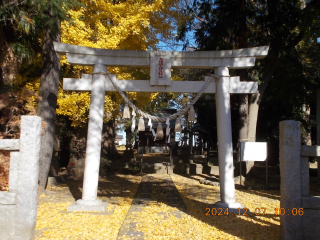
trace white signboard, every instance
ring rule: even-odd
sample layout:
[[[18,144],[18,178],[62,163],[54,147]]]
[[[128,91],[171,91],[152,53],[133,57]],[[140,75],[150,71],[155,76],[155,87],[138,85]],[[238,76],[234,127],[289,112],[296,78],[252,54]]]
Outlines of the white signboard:
[[[150,53],[151,58],[150,59],[150,68],[151,66],[150,73],[151,77],[150,81],[150,85],[171,85],[171,60],[170,53],[164,52],[154,52]]]
[[[265,161],[267,157],[267,143],[265,142],[241,142],[241,160],[244,161]]]

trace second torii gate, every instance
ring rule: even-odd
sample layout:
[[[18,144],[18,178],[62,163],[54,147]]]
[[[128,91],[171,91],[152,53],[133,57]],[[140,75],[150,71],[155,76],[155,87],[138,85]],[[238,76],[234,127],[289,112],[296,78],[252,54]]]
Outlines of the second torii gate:
[[[230,93],[245,94],[258,93],[258,82],[240,82],[239,77],[229,77],[229,69],[240,69],[254,67],[256,59],[264,58],[268,52],[269,46],[234,50],[213,51],[175,52],[162,51],[158,52],[97,49],[54,42],[54,46],[57,53],[61,55],[66,55],[69,63],[75,65],[93,66],[93,74],[83,74],[81,79],[75,79],[65,78],[63,84],[63,90],[82,91],[91,91],[91,97],[85,165],[82,198],[68,207],[68,211],[106,211],[107,204],[97,199],[97,195],[99,171],[104,102],[105,91],[117,91],[111,82],[106,76],[108,66],[150,67],[151,80],[117,80],[116,75],[110,76],[114,84],[123,91],[135,92],[155,92],[198,93],[202,87],[201,81],[171,81],[171,68],[213,68],[217,78],[209,83],[203,93],[216,93],[216,100],[219,168],[220,180],[220,191],[221,201],[215,203],[217,207],[233,209],[244,207],[235,200],[235,190],[233,168],[233,155],[231,121]]]

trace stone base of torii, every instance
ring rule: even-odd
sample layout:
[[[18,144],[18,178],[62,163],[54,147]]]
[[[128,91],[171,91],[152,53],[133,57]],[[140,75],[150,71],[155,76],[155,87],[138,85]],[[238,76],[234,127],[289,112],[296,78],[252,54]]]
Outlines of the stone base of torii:
[[[216,101],[219,162],[220,188],[221,201],[214,204],[218,208],[228,208],[229,212],[245,207],[235,200],[235,189],[233,167],[233,155],[230,98],[230,93],[243,94],[258,93],[258,82],[240,82],[239,77],[229,77],[229,69],[248,68],[254,66],[256,59],[264,58],[268,52],[268,47],[260,47],[234,50],[197,52],[158,52],[115,50],[97,49],[59,43],[54,43],[55,49],[58,54],[67,56],[69,64],[93,66],[93,74],[83,74],[81,79],[64,79],[63,86],[64,90],[79,91],[91,91],[91,97],[85,165],[82,198],[68,207],[68,211],[105,211],[108,204],[97,199],[100,158],[104,103],[105,91],[117,91],[107,76],[107,66],[121,66],[150,67],[151,77],[150,81],[144,80],[117,80],[115,75],[108,75],[121,91],[157,92],[196,93],[202,88],[201,81],[171,81],[171,68],[177,67],[186,68],[213,68],[216,76],[203,93],[216,93]]]

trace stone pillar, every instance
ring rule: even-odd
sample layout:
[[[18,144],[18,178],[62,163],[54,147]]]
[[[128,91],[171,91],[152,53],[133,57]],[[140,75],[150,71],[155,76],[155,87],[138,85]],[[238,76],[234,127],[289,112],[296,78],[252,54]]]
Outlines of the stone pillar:
[[[235,198],[234,172],[233,167],[233,155],[232,138],[231,111],[230,102],[229,83],[230,85],[229,71],[227,67],[219,67],[215,69],[215,74],[219,76],[219,79],[216,79],[216,104],[217,124],[218,146],[219,171],[220,181],[220,189],[221,201],[215,204],[220,207],[231,208],[244,208],[240,203],[236,203]]]
[[[103,121],[105,91],[104,88],[105,76],[99,73],[103,72],[107,72],[106,65],[95,64],[92,75],[91,95],[91,99],[89,117],[88,130],[85,165],[83,187],[82,199],[78,200],[75,204],[73,204],[68,207],[68,211],[105,211],[108,203],[104,203],[100,200],[97,200],[97,195],[99,172],[102,133]]]
[[[280,217],[281,239],[302,239],[301,226],[301,217],[294,216],[291,214],[286,214],[294,208],[298,209],[302,207],[301,198],[301,166],[300,153],[301,155],[301,143],[300,122],[291,120],[280,122],[279,126],[280,142],[280,157],[279,155],[280,165],[281,182],[280,189],[281,195],[280,208],[284,208],[287,213]]]
[[[59,168],[59,160],[60,142],[60,127],[59,125],[55,125],[54,143],[53,147],[53,151],[50,168],[49,175],[50,177],[55,176],[55,177],[58,176]],[[49,183],[49,178],[48,180],[48,185]],[[54,177],[53,179],[55,179]]]
[[[35,228],[37,216],[37,200],[38,182],[39,162],[39,155],[41,139],[41,118],[36,116],[22,116],[21,121],[21,127],[20,144],[18,176],[16,205],[15,230],[15,240],[27,240],[35,238]]]

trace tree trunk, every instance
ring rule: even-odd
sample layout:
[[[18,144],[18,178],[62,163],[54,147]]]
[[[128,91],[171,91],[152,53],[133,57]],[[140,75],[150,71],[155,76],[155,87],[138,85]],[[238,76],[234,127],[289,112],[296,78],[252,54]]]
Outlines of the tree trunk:
[[[0,25],[0,90],[2,90],[5,84],[5,80],[4,69],[6,54],[8,50],[7,43],[5,37],[4,30],[3,32],[3,27],[4,26]]]
[[[317,134],[316,136],[317,142],[316,142],[319,147],[320,145],[320,88],[317,89],[316,104],[316,127]],[[317,179],[318,177],[318,182],[320,182],[320,157],[317,157],[318,167],[318,172]]]
[[[259,107],[259,102],[260,94],[258,93],[254,94],[252,94],[250,98],[249,112],[248,127],[248,142],[255,142],[256,140],[256,132],[257,122]]]
[[[249,123],[248,114],[248,94],[244,94],[239,96],[239,121],[240,126],[239,127],[239,141],[242,142],[247,142],[248,140],[248,121]],[[254,161],[246,161],[246,175],[248,175],[254,165]],[[238,154],[240,154],[240,146],[239,144]]]
[[[240,95],[239,96],[239,119],[239,140],[242,141],[247,141],[248,135],[248,95],[246,94],[242,94]]]
[[[115,144],[116,130],[115,124],[115,120],[113,119],[103,124],[102,143],[102,154],[106,153],[110,158],[114,159],[118,158],[119,154]]]
[[[308,145],[310,146],[312,145],[311,136],[311,132],[310,115],[310,106],[307,104],[303,104],[302,108],[302,112],[304,121],[301,133],[302,137],[302,141],[304,145]]]
[[[317,145],[320,146],[320,88],[318,88],[316,92],[316,127],[317,131],[316,129],[317,134],[316,137],[317,141]]]
[[[53,152],[50,169],[49,174],[49,176],[58,176],[59,168],[60,167],[59,160],[60,142],[60,126],[56,125],[55,127],[54,144],[53,148]]]
[[[83,126],[85,127],[77,128],[71,128],[73,133],[72,132],[72,137],[70,140],[70,145],[69,143],[70,148],[69,153],[69,160],[68,165],[71,176],[75,178],[76,179],[83,179],[84,175],[84,171],[86,154],[87,137],[88,129],[88,125]]]
[[[239,95],[239,133],[238,140],[241,141],[247,141],[248,137],[248,94]],[[240,0],[238,1],[239,13],[239,20],[238,43],[238,48],[245,48],[249,47],[248,38],[248,31],[246,15],[245,11],[246,5],[246,1],[244,0]],[[240,69],[242,70],[238,70],[238,73],[241,81],[247,81],[248,79],[248,74],[246,69]],[[254,163],[255,162],[246,162],[246,175],[250,171]],[[240,154],[240,145],[238,145],[238,154]]]
[[[54,41],[60,42],[60,31],[56,31],[54,34],[48,29],[45,34],[44,38],[43,51],[43,59],[42,70],[39,93],[40,98],[37,108],[37,115],[41,117],[44,123],[42,134],[40,153],[40,157],[39,180],[39,192],[41,193],[45,188],[51,161],[52,157],[54,143],[55,125],[56,110],[57,100],[57,96],[59,84],[60,64],[60,56],[55,52],[53,44]]]
[[[249,112],[248,123],[248,131],[247,136],[248,142],[255,142],[256,140],[256,132],[257,122],[259,107],[259,98],[260,94],[258,93],[254,94],[252,94],[250,98]],[[246,164],[246,175],[248,175],[252,169],[254,165],[254,161],[247,161]]]
[[[13,32],[9,23],[8,26],[6,26],[0,25],[0,93],[2,89],[3,90],[5,85],[11,85],[12,87],[13,81],[13,80],[18,72],[19,70],[19,64],[20,66],[18,59],[14,53],[12,49],[10,49],[10,40],[12,40],[13,36],[9,34]]]
[[[247,136],[248,142],[256,142],[256,132],[258,115],[260,103],[264,93],[269,83],[271,77],[273,73],[276,68],[280,63],[280,61],[278,58],[274,60],[275,64],[271,66],[264,78],[262,83],[259,87],[259,92],[251,95],[249,104],[249,108],[248,129],[248,134]],[[254,162],[248,161],[250,162],[246,162],[246,174],[249,174],[254,164]]]
[[[239,141],[247,141],[248,137],[248,94],[240,94],[238,98],[239,110]],[[241,81],[247,81],[248,79],[248,75],[246,70],[244,69],[240,69],[242,70],[238,70],[238,73]]]
[[[257,123],[259,108],[261,101],[262,98],[266,90],[272,76],[274,72],[280,64],[281,60],[282,59],[278,58],[274,51],[271,49],[268,54],[266,61],[267,61],[267,69],[262,80],[262,82],[259,86],[259,92],[251,95],[249,105],[249,110],[248,131],[248,141],[251,142],[255,142],[256,140],[256,131]],[[247,164],[247,174],[250,172],[254,164],[254,162],[253,161],[250,165],[249,161]]]

